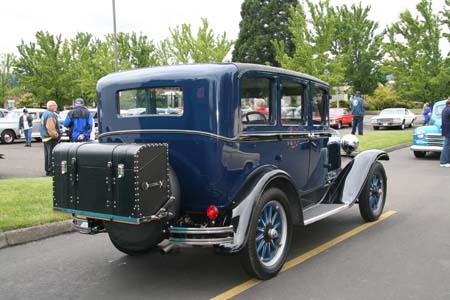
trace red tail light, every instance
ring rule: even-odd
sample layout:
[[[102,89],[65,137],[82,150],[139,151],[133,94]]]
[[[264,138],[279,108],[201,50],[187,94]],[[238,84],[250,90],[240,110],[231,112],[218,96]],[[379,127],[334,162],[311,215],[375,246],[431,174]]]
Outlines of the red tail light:
[[[211,220],[215,220],[219,215],[219,211],[217,207],[213,205],[209,205],[206,211],[207,217]]]

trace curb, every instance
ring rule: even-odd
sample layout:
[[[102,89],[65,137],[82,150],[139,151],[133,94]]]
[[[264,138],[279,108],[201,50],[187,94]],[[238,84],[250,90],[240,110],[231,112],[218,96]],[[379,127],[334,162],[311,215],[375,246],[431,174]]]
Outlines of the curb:
[[[72,220],[67,220],[65,221],[57,222],[20,229],[4,232],[0,232],[0,249],[10,246],[13,246],[46,238],[57,235],[74,231],[72,228]]]
[[[4,232],[0,232],[0,249],[11,246],[22,244],[29,242],[47,238],[65,233],[72,232],[76,231],[72,227],[72,220],[67,220],[65,221],[57,222],[20,229]],[[382,149],[387,152],[387,153],[404,148],[408,147],[413,143],[409,142],[409,143],[402,144]]]

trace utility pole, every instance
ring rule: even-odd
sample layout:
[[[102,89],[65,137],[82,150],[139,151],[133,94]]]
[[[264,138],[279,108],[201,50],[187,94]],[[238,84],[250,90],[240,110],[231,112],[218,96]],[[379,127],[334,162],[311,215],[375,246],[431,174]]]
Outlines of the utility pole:
[[[114,36],[114,52],[115,68],[115,72],[118,72],[118,65],[117,48],[117,40],[116,23],[115,5],[115,0],[112,0],[113,12],[113,18]]]

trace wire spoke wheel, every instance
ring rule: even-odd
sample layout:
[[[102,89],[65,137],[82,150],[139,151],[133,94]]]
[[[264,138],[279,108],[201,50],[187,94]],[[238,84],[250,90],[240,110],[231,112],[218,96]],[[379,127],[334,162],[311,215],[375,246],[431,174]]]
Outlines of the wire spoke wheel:
[[[251,217],[247,243],[245,247],[242,251],[242,264],[247,273],[252,276],[263,280],[268,279],[277,275],[286,260],[290,245],[292,234],[292,226],[291,217],[288,213],[289,202],[285,194],[277,188],[270,188],[263,193],[256,205]]]
[[[385,171],[381,163],[375,162],[370,171],[367,177],[366,183],[359,197],[359,206],[361,215],[363,219],[369,222],[377,220],[381,214],[383,210],[385,204],[386,194],[386,176]]]
[[[264,207],[258,221],[256,240],[256,245],[258,257],[262,264],[267,266],[271,266],[278,261],[284,249],[287,236],[287,222],[286,213],[280,202],[273,200],[268,203]]]

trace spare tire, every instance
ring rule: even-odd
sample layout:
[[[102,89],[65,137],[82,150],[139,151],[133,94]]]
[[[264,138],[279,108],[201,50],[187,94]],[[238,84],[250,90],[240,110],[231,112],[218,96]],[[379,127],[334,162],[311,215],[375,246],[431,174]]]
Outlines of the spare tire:
[[[157,220],[137,225],[114,222],[105,222],[105,226],[113,245],[120,251],[129,255],[134,256],[142,255],[148,252],[164,239],[164,225],[162,221]],[[173,214],[171,218],[177,219],[179,215],[180,203],[180,192],[178,179],[173,169],[169,166],[169,178],[171,195],[175,198],[168,210]]]

